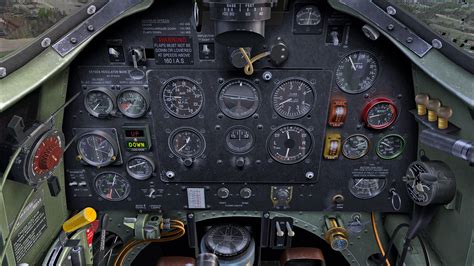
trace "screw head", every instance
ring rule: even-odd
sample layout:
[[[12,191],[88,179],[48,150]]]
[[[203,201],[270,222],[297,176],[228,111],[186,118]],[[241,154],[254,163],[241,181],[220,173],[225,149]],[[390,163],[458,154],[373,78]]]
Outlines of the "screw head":
[[[92,5],[88,7],[87,10],[87,14],[91,15],[95,13],[96,11],[96,6],[94,5]]]
[[[170,179],[174,178],[175,174],[173,171],[168,171],[164,174]]]
[[[87,28],[88,31],[90,32],[94,31],[94,26],[92,25],[88,25]]]
[[[266,81],[270,81],[272,78],[272,73],[268,71],[267,71],[263,73],[262,78]]]
[[[4,67],[0,67],[0,78],[2,78],[6,76],[7,74],[6,68]]]
[[[49,38],[44,38],[41,42],[41,46],[44,48],[48,47],[48,45],[49,47],[51,43],[51,39]]]

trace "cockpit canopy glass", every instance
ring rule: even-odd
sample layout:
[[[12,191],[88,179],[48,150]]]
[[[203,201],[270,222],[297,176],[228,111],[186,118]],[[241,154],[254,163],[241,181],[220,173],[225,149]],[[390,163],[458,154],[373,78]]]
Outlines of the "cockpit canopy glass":
[[[471,0],[390,0],[390,2],[400,7],[413,15],[429,26],[433,30],[455,45],[472,55],[474,55],[474,2]]]
[[[51,28],[65,18],[73,13],[92,0],[0,0],[0,58],[3,58],[13,52],[26,46],[37,37]]]

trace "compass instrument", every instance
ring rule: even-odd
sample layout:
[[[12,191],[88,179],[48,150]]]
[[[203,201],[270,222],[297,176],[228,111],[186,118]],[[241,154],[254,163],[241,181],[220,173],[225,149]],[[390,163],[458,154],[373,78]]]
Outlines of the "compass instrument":
[[[369,150],[369,141],[367,137],[363,135],[359,134],[354,134],[356,135],[349,136],[344,142],[342,148],[342,152],[345,157],[349,159],[353,159],[353,160],[361,158],[367,154]]]
[[[192,158],[200,156],[204,152],[206,144],[203,136],[196,130],[192,128],[180,128],[170,135],[169,141],[169,145],[172,152],[177,156],[183,158]]]
[[[364,51],[359,51],[348,55],[342,59],[336,69],[336,83],[340,89],[347,93],[354,94],[361,93],[371,88],[375,82],[378,74],[378,63],[374,55]]]
[[[405,141],[402,136],[396,134],[392,134],[386,136],[379,140],[376,147],[376,152],[379,157],[387,160],[394,159],[401,155],[402,154],[405,147]]]
[[[89,90],[84,98],[84,105],[87,111],[93,116],[99,118],[105,117],[111,114],[114,109],[114,98],[111,92],[107,89],[103,87],[93,89]]]
[[[398,113],[397,109],[395,105],[392,100],[387,98],[381,97],[373,100],[366,104],[363,110],[363,119],[365,123],[368,128],[377,129],[383,129],[388,127],[392,125],[396,121]]]
[[[185,78],[175,78],[168,82],[167,83],[164,88],[162,97],[163,99],[165,109],[172,115],[178,118],[189,118],[193,117],[198,114],[201,109],[203,105],[204,99],[204,95],[202,89],[193,81],[189,79]]]
[[[246,80],[240,79],[236,79],[230,81],[223,86],[220,92],[218,97],[219,105],[221,109],[224,114],[231,118],[238,119],[244,119],[249,117],[255,113],[259,105],[259,95],[257,89],[253,84]]]
[[[119,201],[123,200],[129,196],[131,187],[129,181],[124,177],[116,173],[112,172],[106,172],[100,174],[95,178],[94,185],[95,190],[98,195],[103,198],[109,201]]]
[[[311,110],[314,104],[315,98],[315,94],[313,88],[306,82],[302,80],[298,79],[291,79],[282,82],[275,90],[272,96],[273,107],[276,112],[281,116],[287,119],[295,119],[300,118],[308,114]]]
[[[79,137],[77,144],[77,149],[79,154],[78,158],[90,165],[98,167],[102,167],[110,164],[116,161],[118,152],[118,147],[112,136],[105,132],[97,130],[86,133]]]
[[[224,225],[220,225],[212,227],[207,233],[204,240],[206,248],[212,253],[213,253],[220,257],[232,257],[241,254],[246,251],[249,246],[251,242],[251,236],[249,231],[244,227],[239,225],[229,224]]]
[[[149,106],[149,102],[147,94],[144,90],[136,87],[126,89],[119,94],[117,98],[117,104],[118,108],[122,113],[128,117],[133,118],[137,118],[143,116],[147,111]]]
[[[311,136],[307,130],[300,126],[296,125],[286,125],[279,128],[272,133],[267,142],[269,152],[272,158],[281,163],[286,164],[294,164],[299,162],[305,159],[309,154],[311,150],[312,144],[312,140]]]
[[[382,192],[384,188],[386,183],[386,179],[377,179],[355,178],[351,178],[349,181],[349,189],[352,195],[360,199],[369,199],[374,197],[378,195]]]

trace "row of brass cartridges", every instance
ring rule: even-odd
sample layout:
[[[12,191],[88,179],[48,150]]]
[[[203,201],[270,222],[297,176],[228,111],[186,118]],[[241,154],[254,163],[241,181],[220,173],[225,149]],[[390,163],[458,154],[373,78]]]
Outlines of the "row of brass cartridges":
[[[437,99],[430,99],[429,95],[425,94],[416,94],[415,100],[417,107],[417,115],[422,116],[428,114],[428,121],[433,122],[438,121],[437,125],[439,129],[444,129],[448,128],[448,124],[449,124],[448,120],[453,114],[452,108],[447,106],[442,106],[440,101]]]

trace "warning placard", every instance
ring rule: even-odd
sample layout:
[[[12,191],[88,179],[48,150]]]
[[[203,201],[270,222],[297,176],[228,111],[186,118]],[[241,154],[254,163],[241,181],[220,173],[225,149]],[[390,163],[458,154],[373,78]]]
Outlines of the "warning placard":
[[[154,38],[154,49],[156,64],[161,65],[190,65],[194,64],[193,47],[192,38],[187,36],[158,36]]]
[[[17,234],[12,242],[14,253],[17,263],[21,263],[20,262],[38,240],[47,228],[47,223],[45,209],[44,205],[42,205],[30,215],[24,225],[19,229]]]

